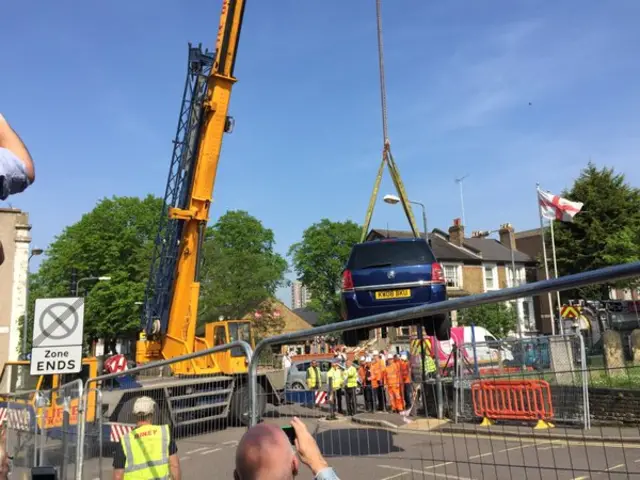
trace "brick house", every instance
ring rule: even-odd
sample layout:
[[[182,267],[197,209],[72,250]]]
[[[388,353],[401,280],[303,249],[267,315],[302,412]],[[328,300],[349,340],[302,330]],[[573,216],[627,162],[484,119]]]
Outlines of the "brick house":
[[[516,242],[513,227],[507,223],[498,231],[499,239],[481,237],[474,233],[471,237],[466,237],[464,227],[457,218],[447,232],[436,228],[430,233],[431,247],[438,261],[443,265],[449,298],[453,298],[510,287],[514,285],[511,264],[511,249],[514,248],[514,255],[517,285],[534,280],[537,266],[536,258],[516,249]],[[525,333],[538,331],[532,298],[518,299],[517,305],[519,317],[523,319]],[[368,233],[367,240],[377,240],[387,238],[404,238],[411,237],[412,233],[408,231],[395,231],[383,229],[373,229]],[[452,322],[456,323],[456,312],[452,312]]]

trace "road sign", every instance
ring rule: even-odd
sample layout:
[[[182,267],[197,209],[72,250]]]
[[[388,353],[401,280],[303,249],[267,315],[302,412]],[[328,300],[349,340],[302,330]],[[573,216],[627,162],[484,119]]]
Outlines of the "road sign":
[[[36,375],[60,373],[76,373],[81,371],[82,364],[84,298],[69,297],[63,298],[37,299],[35,306],[32,355],[31,362],[31,374]]]
[[[561,317],[564,318],[578,318],[580,315],[576,307],[566,305],[561,307]]]

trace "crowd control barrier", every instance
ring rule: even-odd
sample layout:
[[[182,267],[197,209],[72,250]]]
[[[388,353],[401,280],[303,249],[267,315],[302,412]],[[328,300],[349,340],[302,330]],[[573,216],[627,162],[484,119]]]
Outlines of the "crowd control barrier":
[[[475,415],[483,419],[482,425],[489,426],[496,420],[530,421],[537,420],[536,429],[540,429],[554,427],[549,421],[553,418],[553,410],[550,387],[549,383],[543,380],[479,380],[472,383],[472,396]]]

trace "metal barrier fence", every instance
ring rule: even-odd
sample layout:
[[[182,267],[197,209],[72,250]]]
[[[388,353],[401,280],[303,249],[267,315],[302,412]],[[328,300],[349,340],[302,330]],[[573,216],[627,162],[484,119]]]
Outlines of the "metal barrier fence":
[[[640,276],[640,262],[453,299],[452,300],[271,337],[257,344],[249,369],[253,426],[260,421],[287,425],[293,416],[303,419],[327,460],[343,478],[442,478],[461,479],[518,477],[571,479],[602,478],[640,478],[640,364],[638,368],[637,396],[627,402],[637,411],[629,429],[622,428],[620,416],[614,423],[601,424],[603,413],[598,402],[607,397],[610,405],[631,394],[610,388],[635,382],[636,369],[628,365],[602,367],[586,349],[585,340],[593,344],[590,331],[556,323],[554,329],[563,334],[541,335],[535,329],[534,318],[540,325],[541,313],[530,304],[548,302],[549,293],[598,285]],[[361,349],[347,348],[346,355],[359,368],[361,359],[380,351],[406,351],[411,358],[421,340],[427,341],[432,365],[419,365],[404,396],[405,383],[397,378],[392,366],[379,397],[379,388],[359,382],[352,393],[347,385],[349,363],[335,367],[331,357],[293,355],[280,405],[265,409],[265,398],[255,380],[258,356],[268,349],[284,345],[295,345],[319,335],[343,336],[345,332],[360,329],[374,330],[387,327],[387,337],[378,336]],[[479,318],[489,331],[462,326],[454,328],[448,341],[437,341],[418,332],[422,327],[407,327],[414,320],[445,313],[455,315],[460,323]],[[398,327],[408,331],[408,339],[390,333]],[[528,308],[529,325],[521,331],[523,313]],[[335,389],[334,370],[338,369],[339,388]],[[355,405],[352,413],[348,403],[355,392]],[[314,357],[318,371],[308,374]],[[558,305],[553,305],[550,314],[557,318]],[[467,338],[468,331],[476,331],[476,338]],[[490,332],[504,327],[508,333]],[[503,323],[516,316],[515,323]],[[611,411],[625,407],[604,407]]]
[[[517,339],[503,339],[493,342],[466,343],[455,347],[456,363],[451,369],[453,381],[447,383],[454,402],[453,420],[457,422],[468,421],[476,418],[472,397],[472,386],[478,379],[507,381],[511,382],[539,380],[547,382],[550,386],[555,420],[565,423],[577,423],[585,429],[590,429],[588,386],[588,375],[584,340],[581,334],[573,334]]]
[[[158,361],[120,372],[87,379],[79,419],[79,443],[86,447],[77,449],[75,478],[105,478],[103,456],[108,455],[111,461],[125,461],[118,451],[120,439],[131,432],[136,426],[136,416],[132,413],[136,399],[142,396],[150,397],[155,403],[153,425],[170,425],[172,438],[178,439],[194,437],[235,424],[245,425],[249,424],[249,399],[246,374],[224,375],[223,371],[241,371],[243,366],[247,367],[252,359],[251,345],[243,341],[237,341],[166,360]],[[184,363],[212,368],[210,374],[193,376],[174,376],[170,369]],[[99,399],[93,407],[90,395],[96,391],[100,392]],[[211,446],[198,449],[204,452],[216,449]],[[117,464],[118,468],[125,468],[123,464]],[[111,448],[106,452],[105,445]]]
[[[6,407],[0,408],[0,418],[6,426],[6,452],[12,460],[12,467],[16,474],[27,475],[33,467],[46,465],[56,467],[60,479],[74,478],[73,465],[78,445],[77,421],[72,417],[77,415],[77,411],[82,395],[82,382],[78,380],[49,390],[29,391],[2,395],[6,401]]]
[[[584,346],[584,331],[544,337],[491,339],[489,332],[481,338],[479,327],[469,339],[463,326],[453,350],[447,350],[447,344],[422,335],[421,328],[407,327],[405,322],[454,311],[462,321],[466,310],[483,305],[484,324],[517,331],[505,313],[505,302],[515,301],[520,322],[523,300],[538,296],[545,300],[548,292],[582,287],[599,282],[610,282],[640,275],[640,262],[483,294],[269,338],[259,343],[254,353],[246,342],[236,342],[85,381],[75,425],[71,411],[70,428],[76,429],[77,451],[70,450],[65,477],[96,479],[109,475],[119,440],[134,428],[133,404],[141,392],[156,401],[155,423],[171,423],[179,455],[190,475],[211,475],[215,463],[214,477],[232,477],[233,453],[246,427],[261,421],[284,425],[294,416],[303,418],[328,460],[342,478],[513,478],[570,478],[640,474],[640,455],[640,372],[633,363],[599,362]],[[373,337],[365,346],[346,350],[347,359],[357,368],[355,378],[349,364],[334,366],[331,356],[294,357],[290,370],[260,366],[271,346],[292,344],[321,335],[338,337],[355,329],[375,329],[385,326],[389,335]],[[375,350],[407,351],[410,359],[427,348],[431,362],[393,367],[396,360],[374,359]],[[186,376],[172,375],[170,370],[185,361],[212,368],[209,375]],[[61,440],[46,435],[44,453],[61,448]],[[317,359],[316,385],[310,385],[309,369],[311,358]],[[627,428],[599,424],[607,419],[632,425],[635,436]],[[391,324],[401,325],[417,338],[401,338]],[[17,441],[11,440],[18,459],[36,453],[15,448]],[[223,374],[241,369],[247,367],[247,374]],[[537,420],[543,421],[541,430],[532,429]]]

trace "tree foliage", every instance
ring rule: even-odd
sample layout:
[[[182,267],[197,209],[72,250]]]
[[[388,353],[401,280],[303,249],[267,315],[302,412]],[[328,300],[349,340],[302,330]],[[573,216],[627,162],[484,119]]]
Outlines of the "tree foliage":
[[[640,260],[640,190],[626,183],[624,175],[616,173],[613,168],[598,169],[593,163],[589,163],[574,183],[571,189],[562,193],[564,198],[585,203],[582,211],[575,216],[573,223],[554,222],[554,229],[559,275],[566,275]],[[608,299],[608,287],[603,284],[583,289],[579,295],[593,299]],[[628,287],[634,284],[630,281],[617,283],[616,287]],[[550,239],[547,235],[546,241],[550,246]]]
[[[334,222],[327,219],[323,219],[304,230],[302,241],[291,246],[289,252],[299,279],[309,290],[312,298],[309,307],[317,312],[320,316],[319,323],[324,323],[336,321],[340,315],[339,291],[341,279],[341,274],[347,262],[353,245],[359,241],[360,235],[360,227],[353,221]]]
[[[72,296],[71,287],[72,270],[76,268],[78,280],[89,277],[110,276],[112,280],[98,282],[91,280],[80,281],[78,294],[85,296],[85,314],[84,329],[87,342],[103,337],[109,345],[118,337],[136,333],[140,324],[140,306],[135,304],[144,300],[144,291],[149,272],[150,258],[157,228],[158,218],[162,205],[162,200],[150,195],[143,199],[135,197],[115,197],[101,200],[92,211],[86,214],[76,223],[65,228],[47,249],[47,257],[42,263],[37,273],[30,277],[30,314],[29,330],[33,319],[35,299],[39,298]],[[31,333],[26,339],[31,342]]]
[[[272,299],[268,299],[261,304],[250,316],[253,323],[253,328],[256,338],[256,342],[273,335],[281,333],[285,326],[285,318],[281,307]]]
[[[208,228],[203,253],[204,260],[201,270],[201,290],[199,323],[215,321],[221,316],[233,319],[242,318],[260,308],[263,303],[274,296],[277,288],[285,283],[284,276],[288,268],[286,260],[274,250],[275,241],[273,231],[267,228],[257,219],[244,211],[229,211],[218,219],[214,226]],[[262,328],[258,319],[253,326],[259,330]]]
[[[473,324],[477,327],[484,327],[490,332],[498,338],[502,338],[515,330],[517,323],[517,313],[515,305],[508,305],[502,302],[494,304],[486,304],[458,311],[458,322],[460,325],[469,326]]]

